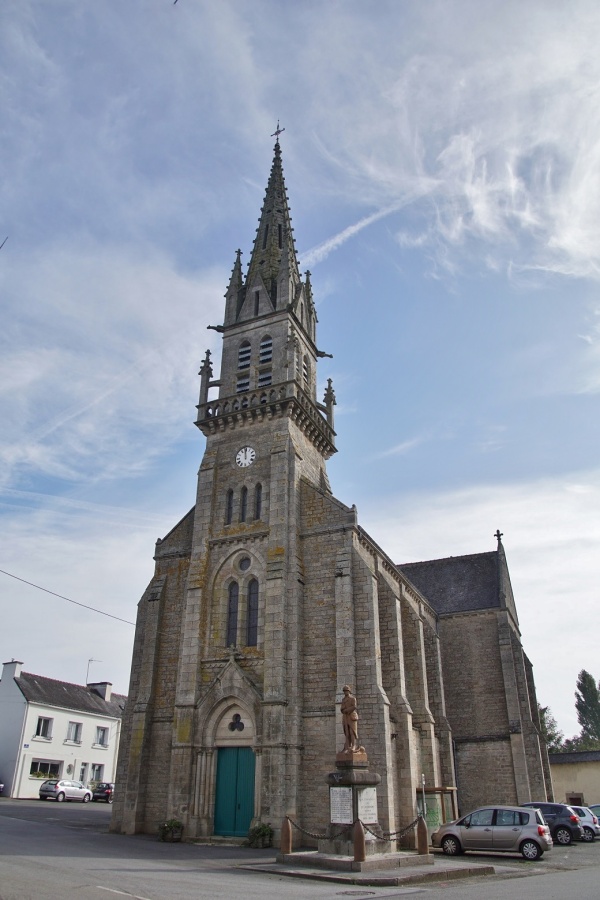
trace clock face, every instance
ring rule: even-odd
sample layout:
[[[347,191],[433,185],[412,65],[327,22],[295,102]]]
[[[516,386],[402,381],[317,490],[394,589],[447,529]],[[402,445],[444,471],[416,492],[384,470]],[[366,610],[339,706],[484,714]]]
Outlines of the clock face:
[[[251,447],[247,446],[240,449],[237,453],[235,458],[236,464],[240,467],[248,467],[253,463],[256,457],[256,451]]]

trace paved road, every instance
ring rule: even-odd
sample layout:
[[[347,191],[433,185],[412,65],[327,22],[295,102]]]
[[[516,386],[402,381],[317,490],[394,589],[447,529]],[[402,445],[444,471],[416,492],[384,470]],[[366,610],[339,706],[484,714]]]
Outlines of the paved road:
[[[490,863],[496,866],[500,876],[406,888],[383,888],[293,879],[245,870],[241,866],[273,860],[273,851],[161,843],[151,836],[126,837],[107,833],[111,810],[106,805],[0,800],[0,900],[76,900],[118,900],[122,898],[145,900],[227,900],[238,897],[250,900],[295,900],[301,898],[370,900],[379,897],[391,900],[416,894],[449,900],[514,900],[515,896],[529,900],[563,900],[574,896],[581,900],[597,900],[600,896],[600,843],[555,849],[536,864],[528,863],[516,856],[471,855],[462,859]]]

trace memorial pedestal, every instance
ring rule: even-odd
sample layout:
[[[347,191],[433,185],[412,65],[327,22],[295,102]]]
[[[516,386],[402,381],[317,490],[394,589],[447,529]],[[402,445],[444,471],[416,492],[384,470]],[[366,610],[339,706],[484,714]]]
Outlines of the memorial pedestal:
[[[391,841],[383,839],[383,833],[378,821],[376,787],[381,781],[381,775],[368,771],[368,760],[363,748],[357,751],[348,751],[336,754],[336,770],[327,776],[330,794],[330,823],[327,830],[327,837],[318,841],[318,849],[320,853],[332,855],[353,856],[353,831],[354,823],[358,818],[365,826],[365,851],[367,856],[390,853],[392,849]]]

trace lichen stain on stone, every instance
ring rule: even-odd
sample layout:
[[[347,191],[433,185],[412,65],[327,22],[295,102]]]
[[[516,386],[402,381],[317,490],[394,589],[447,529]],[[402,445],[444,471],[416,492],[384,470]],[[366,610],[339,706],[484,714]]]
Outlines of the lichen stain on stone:
[[[285,556],[285,548],[281,547],[275,547],[269,549],[267,555],[267,560],[279,559]]]

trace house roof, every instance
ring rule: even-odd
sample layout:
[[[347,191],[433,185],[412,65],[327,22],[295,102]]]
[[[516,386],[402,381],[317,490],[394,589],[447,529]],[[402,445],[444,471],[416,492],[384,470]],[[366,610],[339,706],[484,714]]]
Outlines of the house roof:
[[[420,592],[426,597],[439,615],[501,607],[499,586],[498,557],[497,551],[397,565],[399,569]]]
[[[111,698],[108,702],[92,689],[82,685],[72,684],[25,672],[21,672],[14,680],[27,701],[44,705],[121,718],[127,697],[120,694],[112,693]]]
[[[551,765],[587,762],[600,762],[600,750],[591,750],[589,751],[576,751],[563,753],[549,754],[549,760]]]

